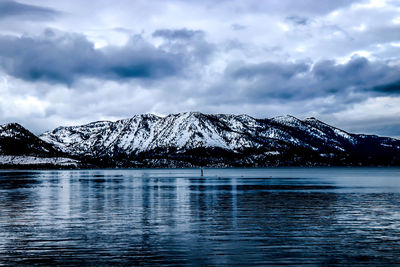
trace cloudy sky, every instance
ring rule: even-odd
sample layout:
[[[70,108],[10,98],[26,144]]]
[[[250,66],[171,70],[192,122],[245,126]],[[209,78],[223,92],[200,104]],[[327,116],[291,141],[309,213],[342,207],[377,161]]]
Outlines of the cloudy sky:
[[[112,0],[78,0],[58,1],[48,0],[22,1],[0,0],[0,123],[15,121],[37,133],[63,125],[74,125],[100,120],[115,120],[143,113],[154,113],[160,115],[189,111],[216,113],[248,114],[258,118],[289,114],[302,118],[313,116],[351,132],[368,133],[400,137],[400,0],[394,0],[208,0]]]

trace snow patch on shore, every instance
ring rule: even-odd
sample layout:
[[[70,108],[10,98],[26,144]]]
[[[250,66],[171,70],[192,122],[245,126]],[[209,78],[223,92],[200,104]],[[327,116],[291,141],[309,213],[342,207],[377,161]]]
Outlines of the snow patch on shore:
[[[79,161],[73,159],[61,157],[57,157],[47,158],[31,156],[22,156],[4,155],[0,155],[0,164],[9,165],[40,165],[47,164],[63,166],[72,166],[76,167],[79,165]]]

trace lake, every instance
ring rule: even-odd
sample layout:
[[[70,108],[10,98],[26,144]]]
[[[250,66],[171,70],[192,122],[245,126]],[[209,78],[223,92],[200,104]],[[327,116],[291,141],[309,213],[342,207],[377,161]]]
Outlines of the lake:
[[[39,171],[0,171],[0,265],[157,265],[265,265],[269,264],[318,265],[371,265],[400,264],[400,168],[267,168],[263,169],[205,169],[201,178],[199,169],[83,170]]]

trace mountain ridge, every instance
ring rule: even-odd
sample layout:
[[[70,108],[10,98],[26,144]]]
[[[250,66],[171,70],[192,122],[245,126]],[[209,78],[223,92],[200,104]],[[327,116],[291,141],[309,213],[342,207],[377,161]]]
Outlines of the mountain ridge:
[[[251,167],[269,166],[360,165],[400,165],[400,141],[393,138],[349,133],[311,117],[302,120],[290,115],[261,119],[257,119],[245,114],[236,115],[228,114],[206,114],[199,112],[183,112],[162,117],[152,114],[141,114],[125,119],[114,121],[100,121],[78,126],[59,127],[38,136],[44,141],[53,145],[63,152],[76,157],[88,158],[97,164],[106,166],[135,167],[223,166],[230,167],[234,166]]]
[[[71,158],[66,154],[60,151],[50,144],[38,138],[38,137],[18,123],[7,123],[0,126],[0,168],[76,168],[83,166],[79,160]]]

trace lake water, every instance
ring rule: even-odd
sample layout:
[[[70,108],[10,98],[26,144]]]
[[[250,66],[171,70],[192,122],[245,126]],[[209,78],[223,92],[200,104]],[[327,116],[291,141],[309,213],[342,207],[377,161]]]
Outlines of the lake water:
[[[50,265],[107,265],[111,264],[130,265],[264,265],[269,264],[322,265],[351,264],[368,265],[400,264],[400,168],[274,168],[270,169],[205,169],[204,177],[200,177],[200,169],[88,170],[58,171],[0,171],[0,265]]]

